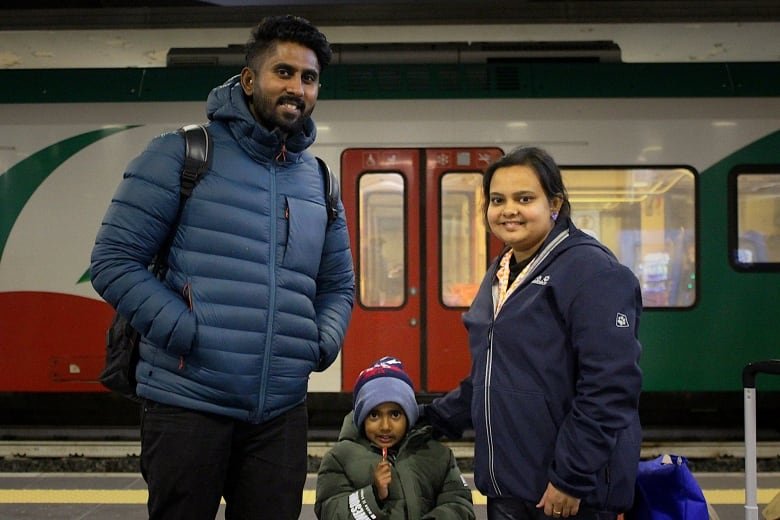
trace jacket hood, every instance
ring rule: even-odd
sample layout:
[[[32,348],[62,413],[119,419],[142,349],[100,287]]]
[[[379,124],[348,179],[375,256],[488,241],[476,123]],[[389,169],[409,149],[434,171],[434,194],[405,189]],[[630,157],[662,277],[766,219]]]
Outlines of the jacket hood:
[[[349,412],[344,418],[340,432],[338,437],[338,441],[349,440],[357,442],[362,437],[358,429],[353,420],[354,412]]]
[[[556,223],[553,229],[545,241],[542,247],[555,238],[559,234],[563,232],[568,232],[569,236],[556,249],[556,255],[572,247],[583,245],[587,245],[596,247],[608,252],[610,256],[614,256],[610,250],[598,240],[592,236],[576,227],[569,217],[560,222]]]
[[[287,159],[295,162],[300,154],[314,143],[316,136],[316,127],[314,122],[311,118],[307,118],[300,132],[287,136],[286,142],[279,130],[269,130],[255,120],[247,104],[247,100],[240,83],[240,76],[236,75],[211,91],[207,99],[206,108],[207,116],[209,120],[222,122],[227,125],[231,133],[240,146],[256,159],[263,160],[268,156],[275,157],[285,144]]]

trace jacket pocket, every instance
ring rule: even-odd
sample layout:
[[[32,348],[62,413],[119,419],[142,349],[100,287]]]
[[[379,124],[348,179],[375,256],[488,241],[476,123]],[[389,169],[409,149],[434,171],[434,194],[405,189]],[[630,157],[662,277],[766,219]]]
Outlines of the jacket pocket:
[[[282,266],[291,270],[304,273],[312,278],[316,278],[318,272],[323,250],[327,221],[324,207],[314,202],[288,197],[286,203],[285,216],[288,224]]]
[[[191,281],[188,280],[184,285],[182,289],[182,295],[186,305],[191,312],[193,312],[193,301],[192,288]]]
[[[196,344],[198,339],[198,331],[197,320],[195,312],[195,307],[196,303],[195,292],[191,281],[188,277],[181,289],[181,296],[191,315],[195,322],[195,328],[191,343],[184,348],[180,346],[177,348],[172,345],[167,349],[168,353],[179,356],[179,370],[184,369],[184,356],[190,355]]]
[[[617,441],[607,467],[603,476],[603,486],[598,495],[599,505],[608,510],[627,510],[633,504],[634,496],[636,475],[640,458],[641,442],[641,428],[638,419],[617,434]]]

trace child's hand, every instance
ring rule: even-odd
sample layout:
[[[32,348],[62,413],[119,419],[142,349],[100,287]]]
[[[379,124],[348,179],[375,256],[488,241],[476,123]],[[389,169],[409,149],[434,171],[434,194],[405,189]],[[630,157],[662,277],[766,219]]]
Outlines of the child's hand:
[[[383,458],[377,465],[374,472],[374,485],[376,489],[379,500],[385,500],[388,496],[389,493],[388,488],[392,478],[391,471],[391,465],[387,460],[387,451],[385,447],[383,450]]]

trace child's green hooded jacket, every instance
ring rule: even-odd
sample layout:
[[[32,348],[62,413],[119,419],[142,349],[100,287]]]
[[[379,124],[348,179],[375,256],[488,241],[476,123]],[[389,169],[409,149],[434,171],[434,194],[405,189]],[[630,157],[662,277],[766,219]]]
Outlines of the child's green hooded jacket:
[[[383,520],[474,519],[471,491],[462,476],[452,452],[447,446],[432,438],[430,426],[414,425],[401,442],[392,449],[388,457],[393,466],[389,495],[385,501],[380,502],[374,493],[373,482],[374,469],[381,460],[382,454],[380,449],[370,444],[367,438],[357,430],[351,412],[344,419],[338,442],[323,458],[318,474],[315,509],[317,518],[331,520],[355,520],[372,519]]]

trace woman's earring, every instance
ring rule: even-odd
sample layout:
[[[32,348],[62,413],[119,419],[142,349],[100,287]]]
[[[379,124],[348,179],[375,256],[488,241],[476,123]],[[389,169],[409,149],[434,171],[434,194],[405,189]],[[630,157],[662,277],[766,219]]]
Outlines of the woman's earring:
[[[559,213],[558,211],[554,210],[553,210],[551,214],[551,218],[553,222],[557,221],[557,220]]]

